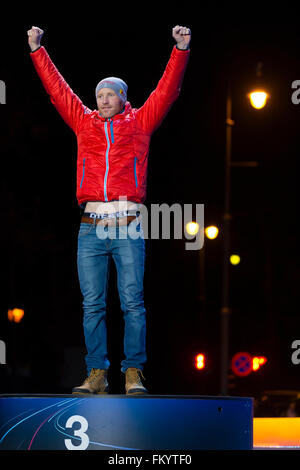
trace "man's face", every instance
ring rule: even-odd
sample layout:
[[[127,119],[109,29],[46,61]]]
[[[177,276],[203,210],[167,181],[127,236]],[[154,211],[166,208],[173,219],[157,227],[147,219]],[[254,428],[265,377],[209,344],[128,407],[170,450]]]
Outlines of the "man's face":
[[[97,104],[100,115],[105,118],[111,118],[116,114],[120,113],[123,108],[124,103],[111,88],[103,88],[99,90],[97,97]]]

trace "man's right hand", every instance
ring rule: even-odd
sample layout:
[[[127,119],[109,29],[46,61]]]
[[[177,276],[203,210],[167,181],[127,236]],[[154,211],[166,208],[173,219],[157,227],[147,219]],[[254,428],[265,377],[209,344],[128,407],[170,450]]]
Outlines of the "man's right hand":
[[[28,43],[32,51],[36,50],[40,45],[41,39],[44,33],[44,32],[41,28],[33,26],[32,27],[31,29],[27,31],[28,37]]]

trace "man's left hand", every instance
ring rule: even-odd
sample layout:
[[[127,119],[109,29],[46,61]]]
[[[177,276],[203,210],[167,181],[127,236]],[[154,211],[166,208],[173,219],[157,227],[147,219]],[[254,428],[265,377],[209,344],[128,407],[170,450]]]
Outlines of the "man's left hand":
[[[189,44],[191,39],[191,31],[189,28],[178,25],[174,27],[172,31],[172,35],[175,40],[177,44],[177,48],[180,49],[185,50],[189,48]]]

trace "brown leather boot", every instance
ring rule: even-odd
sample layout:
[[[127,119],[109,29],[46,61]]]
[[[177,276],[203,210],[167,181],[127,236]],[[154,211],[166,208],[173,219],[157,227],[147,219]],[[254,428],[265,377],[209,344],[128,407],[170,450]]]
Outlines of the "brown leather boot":
[[[90,374],[85,380],[81,386],[76,387],[72,389],[72,394],[107,394],[109,390],[107,379],[107,370],[98,369],[92,368]]]
[[[131,368],[130,366],[125,372],[125,387],[126,393],[127,395],[140,394],[146,394],[148,393],[147,389],[143,386],[141,379],[141,376],[144,380],[145,378],[141,370],[136,368]]]

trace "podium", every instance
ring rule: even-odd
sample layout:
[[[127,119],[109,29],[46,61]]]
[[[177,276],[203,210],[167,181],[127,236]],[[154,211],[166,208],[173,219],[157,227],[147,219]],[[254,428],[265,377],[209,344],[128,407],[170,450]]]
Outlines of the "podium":
[[[99,450],[122,451],[154,450],[251,450],[253,446],[253,398],[187,395],[137,395],[133,396],[121,395],[55,395],[17,394],[15,395],[0,395],[0,450]]]

